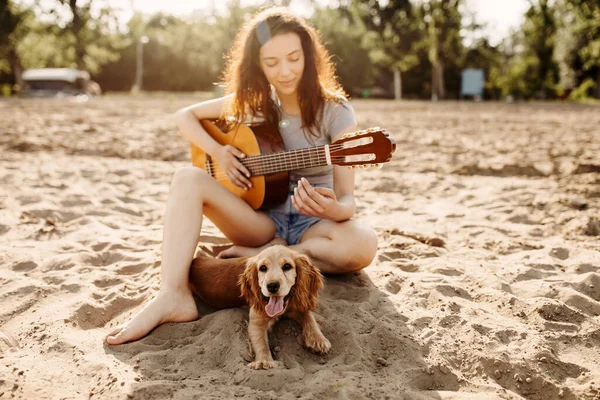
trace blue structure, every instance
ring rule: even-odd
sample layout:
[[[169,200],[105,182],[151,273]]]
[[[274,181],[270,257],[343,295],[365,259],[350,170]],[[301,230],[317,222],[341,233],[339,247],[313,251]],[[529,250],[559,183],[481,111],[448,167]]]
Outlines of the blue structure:
[[[483,96],[484,73],[483,69],[466,69],[462,71],[462,75],[460,97],[462,98],[465,96],[473,96],[476,100],[480,100]]]

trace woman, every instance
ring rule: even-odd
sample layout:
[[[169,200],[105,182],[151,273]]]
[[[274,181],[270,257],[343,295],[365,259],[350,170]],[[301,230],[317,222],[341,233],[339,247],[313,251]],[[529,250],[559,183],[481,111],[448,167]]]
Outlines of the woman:
[[[111,345],[139,339],[161,323],[191,321],[199,317],[188,283],[189,268],[196,249],[204,214],[236,245],[218,255],[228,257],[256,254],[265,247],[276,244],[286,244],[310,256],[324,273],[345,273],[362,269],[370,264],[376,253],[377,239],[373,230],[351,219],[355,211],[354,172],[344,167],[330,166],[291,172],[290,197],[286,203],[266,212],[256,211],[200,169],[189,166],[176,171],[172,180],[166,210],[162,253],[161,288],[155,298],[129,321],[111,331],[105,340]],[[240,187],[250,188],[249,172],[239,160],[245,154],[233,147],[220,145],[207,134],[198,121],[204,119],[233,116],[237,122],[260,116],[273,128],[279,128],[287,150],[329,143],[346,133],[357,130],[354,114],[338,82],[328,55],[314,29],[282,8],[272,8],[259,13],[242,28],[229,55],[225,78],[228,96],[193,105],[178,111],[175,120],[183,136],[207,152],[225,169],[230,180]]]

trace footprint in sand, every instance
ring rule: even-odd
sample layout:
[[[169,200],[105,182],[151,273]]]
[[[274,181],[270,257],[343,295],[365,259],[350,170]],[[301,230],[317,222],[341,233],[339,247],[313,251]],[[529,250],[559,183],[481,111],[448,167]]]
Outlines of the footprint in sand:
[[[104,288],[114,286],[123,283],[123,280],[119,278],[103,278],[101,279],[97,279],[93,282],[95,286],[99,287],[100,288]]]
[[[402,286],[406,279],[395,275],[391,275],[393,276],[387,281],[385,285],[385,289],[392,294],[397,294],[402,288]]]
[[[569,250],[564,248],[553,248],[549,253],[550,256],[561,260],[565,260],[569,258]]]
[[[6,225],[0,224],[0,235],[4,235],[6,233],[10,231],[11,227]]]
[[[121,196],[117,197],[117,199],[124,203],[129,204],[148,204],[143,200],[138,198],[132,197],[120,197]]]
[[[80,260],[79,264],[89,266],[108,266],[114,264],[118,262],[134,261],[138,261],[140,259],[137,257],[129,256],[125,254],[121,251],[115,251],[109,248],[109,250],[100,252],[92,253],[85,253],[81,254],[79,258]]]
[[[81,328],[85,330],[103,327],[115,316],[127,310],[140,304],[144,301],[145,296],[141,296],[134,298],[119,296],[113,298],[108,304],[102,305],[91,303],[82,304],[73,314],[70,319],[78,324]]]
[[[37,268],[38,264],[33,261],[29,260],[24,260],[16,262],[12,267],[13,272],[14,271],[21,272],[27,272]]]
[[[442,295],[446,297],[459,297],[468,300],[472,301],[473,298],[466,290],[459,287],[445,284],[440,284],[435,286],[435,290],[439,292]]]
[[[138,274],[144,271],[148,268],[152,266],[153,264],[149,262],[143,262],[141,263],[137,263],[124,266],[118,269],[117,269],[116,273],[120,275],[129,275]]]
[[[582,293],[600,303],[600,274],[591,272],[586,275],[581,275],[579,281],[575,282],[570,282],[567,284],[579,292]]]
[[[0,332],[0,354],[4,354],[10,351],[17,351],[19,348],[18,342],[13,338],[9,335],[6,334],[1,331]]]
[[[60,204],[64,207],[80,207],[84,206],[91,205],[94,204],[89,200],[82,198],[80,199],[70,199],[61,201]]]
[[[73,254],[60,254],[46,260],[42,263],[40,268],[42,272],[66,270],[72,268],[77,264],[73,260]]]
[[[111,209],[113,210],[121,213],[128,214],[133,216],[140,217],[144,215],[143,212],[140,211],[134,207],[130,207],[116,206]]]

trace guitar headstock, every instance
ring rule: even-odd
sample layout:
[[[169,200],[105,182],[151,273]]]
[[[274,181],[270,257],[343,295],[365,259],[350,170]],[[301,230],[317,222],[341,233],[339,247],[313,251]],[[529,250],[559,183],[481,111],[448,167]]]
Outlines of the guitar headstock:
[[[359,167],[363,168],[372,167],[381,167],[382,163],[390,161],[396,146],[394,139],[390,137],[387,131],[378,127],[376,127],[345,134],[341,139],[330,144],[330,152],[332,164],[347,166],[350,168]]]

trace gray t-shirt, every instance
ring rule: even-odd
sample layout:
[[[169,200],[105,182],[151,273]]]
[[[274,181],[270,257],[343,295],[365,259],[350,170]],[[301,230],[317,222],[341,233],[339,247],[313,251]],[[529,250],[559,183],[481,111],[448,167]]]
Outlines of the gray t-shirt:
[[[319,137],[312,136],[309,132],[304,133],[301,117],[284,113],[280,108],[282,119],[280,123],[280,131],[286,150],[293,150],[312,147],[319,146],[331,143],[336,136],[345,129],[352,125],[356,125],[356,121],[353,108],[346,100],[341,100],[340,103],[333,101],[325,101],[324,108],[318,131]],[[326,166],[290,171],[290,181],[296,181],[304,176],[311,184],[321,185],[333,188],[333,165]]]
[[[294,150],[330,144],[344,129],[356,124],[354,110],[347,100],[343,99],[339,102],[333,101],[326,101],[318,129],[319,137],[312,136],[308,131],[305,135],[302,125],[302,120],[300,116],[288,115],[281,109],[280,133],[286,150]],[[290,171],[290,189],[294,186],[300,178],[304,177],[314,186],[333,188],[333,165]],[[287,202],[270,210],[289,214],[298,212],[292,206],[288,195]]]

